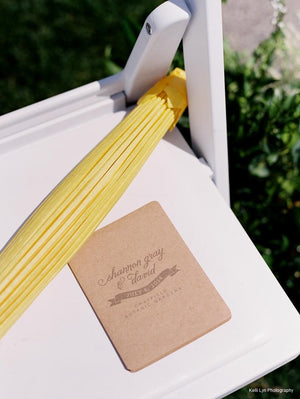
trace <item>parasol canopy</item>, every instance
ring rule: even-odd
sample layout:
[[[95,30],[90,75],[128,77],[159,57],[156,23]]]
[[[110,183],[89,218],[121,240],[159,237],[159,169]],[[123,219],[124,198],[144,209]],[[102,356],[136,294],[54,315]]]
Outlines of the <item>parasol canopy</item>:
[[[46,286],[73,256],[95,230],[122,195],[165,133],[174,127],[187,106],[187,99],[184,70],[176,68],[170,75],[162,79],[139,99],[137,105],[116,128],[111,131],[54,189],[25,222],[0,253],[0,336],[1,338]]]

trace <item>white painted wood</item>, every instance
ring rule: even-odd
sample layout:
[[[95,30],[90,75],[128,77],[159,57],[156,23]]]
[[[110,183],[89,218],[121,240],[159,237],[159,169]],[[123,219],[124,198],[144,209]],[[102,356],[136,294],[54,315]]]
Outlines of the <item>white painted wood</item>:
[[[183,39],[184,57],[187,76],[187,82],[189,105],[189,114],[192,142],[194,151],[205,158],[214,172],[214,178],[217,186],[225,199],[229,204],[229,189],[227,143],[225,104],[222,27],[221,8],[221,0],[186,0],[192,13],[192,17]]]
[[[62,122],[69,127],[87,122],[86,121],[105,114],[111,114],[125,108],[125,96],[123,92],[123,82],[121,78],[121,73],[113,76],[97,81],[52,97],[48,99],[9,113],[0,117],[0,141],[1,139],[0,154],[25,144],[29,144],[34,140],[42,138],[49,135],[59,133],[57,126],[62,126]]]
[[[159,201],[196,258],[231,309],[232,319],[215,330],[137,373],[126,371],[70,270],[66,267],[46,288],[4,337],[0,340],[0,397],[7,399],[49,399],[57,398],[88,399],[151,399],[157,398],[180,399],[214,398],[223,395],[263,373],[267,372],[297,355],[299,351],[300,320],[298,314],[211,180],[206,167],[194,156],[177,129],[167,135],[159,144],[127,191],[103,222],[102,226],[115,220],[153,200]],[[57,124],[57,134],[44,135],[42,126],[36,128],[36,139],[5,152],[0,158],[0,221],[0,246],[1,248],[28,215],[75,164],[124,117],[126,109],[115,113],[105,113],[77,125],[68,125],[63,121]]]
[[[105,95],[104,101],[108,97],[120,92],[123,90],[123,83],[121,79],[121,75],[118,74],[101,80],[93,82],[80,87],[55,96],[1,116],[0,119],[0,138],[11,135],[17,131],[29,126],[26,122],[30,121],[31,125],[36,125],[45,120],[45,118],[52,119],[57,117],[79,109],[102,100]]]
[[[160,79],[167,74],[169,68],[181,40],[190,18],[190,14],[184,0],[175,0],[173,1],[167,1],[158,7],[147,17],[142,29],[123,72],[124,84],[124,90],[129,103],[134,102]]]

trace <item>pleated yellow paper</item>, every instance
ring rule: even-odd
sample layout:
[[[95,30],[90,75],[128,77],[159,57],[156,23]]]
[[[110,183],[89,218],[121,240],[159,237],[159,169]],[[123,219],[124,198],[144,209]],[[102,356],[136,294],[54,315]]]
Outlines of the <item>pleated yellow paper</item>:
[[[0,254],[0,338],[21,315],[43,289],[72,257],[94,231],[124,192],[164,134],[174,127],[187,105],[184,71],[177,68],[169,76],[162,79],[140,99],[135,109],[71,171],[40,205],[7,245]]]

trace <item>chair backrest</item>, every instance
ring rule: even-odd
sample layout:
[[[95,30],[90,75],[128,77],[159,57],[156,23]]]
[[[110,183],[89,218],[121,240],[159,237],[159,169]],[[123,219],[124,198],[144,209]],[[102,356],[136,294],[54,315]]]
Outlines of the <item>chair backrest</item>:
[[[183,39],[184,58],[187,77],[187,82],[189,105],[189,117],[193,149],[198,156],[203,156],[213,170],[215,182],[224,199],[229,203],[229,189],[228,166],[225,102],[222,21],[221,0],[186,0],[192,15],[191,19]]]
[[[205,159],[213,171],[215,183],[225,200],[229,204],[229,187],[225,102],[223,49],[221,0],[171,0],[164,3],[152,12],[147,18],[122,74],[123,85],[128,101],[135,101],[144,91],[150,87],[159,79],[166,74],[180,41],[183,37],[184,60],[187,77],[187,83],[189,103],[189,116],[192,142],[195,153]]]

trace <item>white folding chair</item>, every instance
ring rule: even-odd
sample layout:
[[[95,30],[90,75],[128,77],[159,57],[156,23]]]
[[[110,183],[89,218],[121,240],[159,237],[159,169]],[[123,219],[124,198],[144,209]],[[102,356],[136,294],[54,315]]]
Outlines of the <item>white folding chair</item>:
[[[152,398],[183,399],[223,397],[296,357],[300,351],[300,320],[297,312],[230,209],[229,200],[222,43],[221,0],[176,0],[166,2],[152,12],[146,20],[136,44],[125,68],[120,74],[95,82],[3,116],[0,120],[0,181],[1,185],[0,208],[0,247],[2,247],[24,220],[49,192],[95,144],[120,122],[130,107],[143,92],[166,73],[182,36],[189,100],[189,114],[193,149],[189,148],[178,129],[168,134],[160,143],[124,195],[103,222],[100,227],[117,219],[153,200],[159,201],[232,312],[231,320],[190,344],[136,373],[130,373],[124,367],[67,265],[0,341],[0,397],[7,399],[53,399],[61,398],[84,399],[148,399]]]

